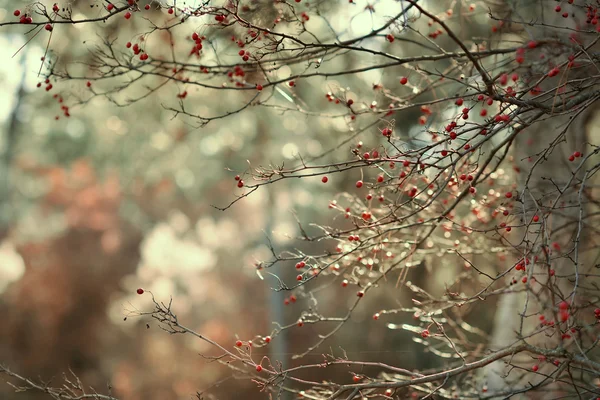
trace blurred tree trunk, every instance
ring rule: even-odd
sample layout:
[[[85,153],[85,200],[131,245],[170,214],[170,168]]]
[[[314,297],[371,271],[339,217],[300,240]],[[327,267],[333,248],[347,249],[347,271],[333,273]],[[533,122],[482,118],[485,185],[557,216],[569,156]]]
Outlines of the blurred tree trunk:
[[[539,315],[551,315],[558,302],[564,299],[571,300],[576,293],[575,276],[582,273],[594,263],[591,252],[586,251],[592,238],[582,236],[580,230],[586,214],[590,211],[585,198],[585,192],[580,191],[582,182],[588,188],[593,186],[590,177],[585,177],[585,171],[591,166],[592,162],[576,170],[582,159],[593,150],[589,144],[594,125],[589,122],[599,116],[599,102],[595,102],[582,112],[567,115],[545,114],[536,122],[517,135],[512,145],[512,155],[515,168],[518,194],[511,212],[515,219],[513,225],[525,224],[525,228],[516,229],[504,244],[515,249],[507,264],[498,265],[498,271],[503,271],[521,258],[532,258],[539,253],[539,260],[533,268],[533,273],[541,285],[532,283],[539,297],[535,298],[530,291],[517,291],[523,287],[520,281],[514,287],[515,293],[501,296],[496,309],[494,324],[489,343],[492,351],[507,347],[539,328]],[[522,388],[527,385],[539,383],[544,377],[534,382],[529,381],[519,382],[519,371],[513,371],[506,377],[509,370],[504,361],[499,361],[488,366],[484,371],[485,379],[490,393]],[[524,20],[545,15],[543,7],[549,8],[545,2],[534,2],[517,13],[512,0],[489,2],[492,14],[502,19]],[[505,38],[526,43],[530,40],[539,36],[539,31],[534,36],[521,25],[508,27]],[[561,334],[557,332],[550,337],[541,333],[525,340],[529,343],[543,347],[559,346]],[[558,93],[544,104],[551,108],[560,108],[564,104],[562,96]],[[597,73],[591,64],[588,68],[568,71],[570,80],[575,74],[581,75]],[[547,79],[541,86],[541,90],[556,90],[557,81]],[[569,157],[576,150],[583,153],[583,157],[570,162]],[[535,214],[539,216],[541,224],[528,225]],[[574,96],[588,93],[598,88],[589,87]],[[549,268],[555,270],[556,278],[548,277]],[[512,280],[515,274],[510,273],[505,277]],[[514,398],[532,398],[522,394]],[[527,272],[531,278],[530,265]],[[565,61],[557,58],[556,63]],[[576,296],[576,302],[582,302]]]
[[[16,94],[16,101],[8,119],[8,124],[6,130],[3,134],[4,137],[0,140],[0,243],[8,235],[10,222],[11,222],[13,212],[10,202],[11,184],[10,180],[11,168],[19,123],[18,116],[21,108],[22,100],[25,94],[25,77],[26,65],[24,52],[20,59],[21,73],[19,79],[18,90]]]
[[[589,120],[597,111],[596,107],[591,107],[576,119],[566,133],[566,142],[560,143],[536,165],[537,154],[543,154],[569,121],[567,117],[555,117],[536,124],[516,137],[513,147],[514,160],[520,171],[517,175],[518,193],[524,197],[518,199],[513,212],[520,218],[515,224],[528,224],[536,213],[543,222],[516,231],[510,238],[513,245],[521,251],[510,263],[524,257],[532,259],[534,254],[541,254],[533,271],[538,282],[561,295],[556,297],[547,290],[541,290],[539,299],[535,299],[530,292],[520,291],[499,297],[490,346],[494,350],[507,347],[529,334],[538,327],[540,314],[548,316],[553,307],[563,299],[569,299],[575,288],[572,278],[561,278],[560,276],[573,274],[576,267],[582,274],[591,261],[580,256],[575,265],[571,258],[558,255],[570,251],[577,245],[581,254],[586,248],[586,237],[579,235],[579,218],[586,215],[585,199],[580,205],[578,180],[583,178],[585,168],[581,168],[570,186],[559,196],[557,188],[563,189],[573,176],[574,165],[569,165],[568,157],[576,150],[586,153],[585,143]],[[507,390],[504,375],[507,371],[503,362],[490,365],[487,371],[487,382],[490,392]],[[560,334],[556,333],[550,338],[545,335],[539,335],[527,340],[530,344],[551,347],[559,344]],[[555,270],[557,278],[551,278],[548,274],[549,267]],[[499,270],[505,270],[510,265],[500,265]],[[553,248],[553,243],[560,245],[560,250]],[[545,261],[542,256],[547,251],[549,255]],[[553,207],[554,201],[560,196],[558,203]],[[514,274],[508,274],[507,278],[512,279]],[[522,315],[531,316],[523,320]],[[521,289],[515,284],[514,289]],[[544,343],[539,342],[543,337]]]

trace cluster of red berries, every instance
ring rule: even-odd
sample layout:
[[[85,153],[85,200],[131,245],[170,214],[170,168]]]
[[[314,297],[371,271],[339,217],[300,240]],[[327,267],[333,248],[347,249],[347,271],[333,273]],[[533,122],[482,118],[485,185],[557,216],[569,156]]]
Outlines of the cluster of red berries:
[[[237,181],[237,186],[238,188],[242,188],[244,186],[244,182],[239,175],[236,175],[234,179]]]
[[[297,297],[293,294],[288,298],[284,299],[284,305],[289,305],[291,303],[295,303],[297,301]]]
[[[141,48],[137,43],[133,44],[133,46],[131,42],[127,42],[126,44],[126,48],[131,48],[135,55],[139,55],[140,60],[144,61],[148,59],[148,55]]]
[[[242,50],[239,51],[239,56],[241,56],[243,61],[248,61],[250,57],[250,52],[246,51],[242,49]]]
[[[578,158],[582,156],[582,153],[580,151],[576,151],[571,155],[569,157],[569,161],[573,162],[576,159],[574,158]]]
[[[437,30],[428,34],[428,38],[429,37],[433,39],[437,39],[436,38],[444,33],[442,29],[437,29]]]
[[[593,7],[590,5],[587,6],[586,19],[586,23],[594,25],[598,25],[598,8]],[[600,29],[600,26],[597,26],[597,29]],[[573,1],[569,1],[570,4]]]
[[[336,104],[340,104],[341,102],[342,101],[331,92],[327,92],[325,96],[326,98],[329,102],[333,102]],[[346,103],[348,106],[352,105],[354,101],[352,99],[352,101],[349,105],[348,103],[351,99],[346,102]]]
[[[200,51],[201,51],[203,47],[202,42],[205,38],[204,36],[200,37],[195,31],[190,38],[194,41],[194,45],[192,48],[189,55],[196,55],[198,58],[200,55]]]
[[[530,259],[528,258],[524,258],[526,259],[521,259],[517,265],[516,263],[515,270],[520,271],[526,271],[526,265],[529,265],[530,263]]]
[[[49,79],[47,79],[43,82],[46,84],[45,90],[48,91],[50,91],[53,87],[53,85],[51,84]],[[39,88],[43,85],[42,84],[41,82],[38,82],[36,86]]]
[[[33,21],[31,16],[27,14],[22,14],[21,16],[21,11],[17,9],[17,10],[14,11],[13,14],[15,17],[20,17],[20,23],[23,24],[31,24]]]
[[[235,82],[235,86],[241,87],[245,85],[243,81],[238,80],[234,80],[235,77],[243,78],[246,75],[242,67],[238,65],[235,65],[233,71],[229,71],[227,75],[230,79],[230,82]]]

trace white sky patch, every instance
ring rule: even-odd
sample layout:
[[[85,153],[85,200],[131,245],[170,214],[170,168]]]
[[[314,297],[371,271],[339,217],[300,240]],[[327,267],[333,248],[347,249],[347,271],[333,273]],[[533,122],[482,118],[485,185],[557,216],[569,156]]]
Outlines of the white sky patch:
[[[3,293],[10,284],[20,279],[23,275],[25,271],[25,264],[20,254],[18,254],[13,243],[7,240],[6,240],[0,244],[0,293]]]

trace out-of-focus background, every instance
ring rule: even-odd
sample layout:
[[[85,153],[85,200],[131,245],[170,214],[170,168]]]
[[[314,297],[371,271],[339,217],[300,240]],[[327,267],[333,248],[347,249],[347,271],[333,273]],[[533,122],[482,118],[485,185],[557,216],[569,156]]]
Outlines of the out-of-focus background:
[[[141,400],[187,398],[208,388],[220,398],[265,398],[250,381],[238,379],[226,368],[201,357],[199,353],[218,355],[204,343],[190,336],[167,335],[151,319],[125,318],[132,310],[151,311],[150,296],[135,294],[139,286],[163,301],[173,300],[173,308],[183,324],[228,347],[238,338],[245,340],[272,332],[274,321],[289,325],[311,304],[308,298],[286,306],[283,301],[290,294],[271,291],[276,282],[258,277],[253,263],[269,258],[269,239],[280,250],[306,245],[290,239],[299,234],[295,213],[300,221],[334,224],[328,204],[335,194],[353,185],[353,180],[332,179],[329,185],[321,185],[320,178],[285,181],[261,189],[225,211],[218,211],[241,193],[232,177],[251,166],[297,162],[298,151],[308,158],[335,146],[354,132],[352,123],[333,109],[323,116],[252,107],[233,117],[211,122],[203,128],[187,118],[176,118],[163,105],[175,102],[181,89],[175,83],[127,107],[119,107],[102,98],[93,98],[88,104],[70,109],[71,118],[66,118],[54,93],[68,92],[81,99],[91,98],[84,82],[57,82],[50,92],[36,87],[48,37],[45,31],[26,44],[31,35],[20,26],[0,30],[0,344],[0,362],[23,376],[59,382],[70,369],[88,386],[105,393],[110,383],[114,395],[122,399]],[[409,332],[385,329],[371,320],[374,310],[399,305],[393,286],[366,300],[336,337],[298,362],[290,358],[315,342],[319,329],[288,330],[269,345],[255,350],[289,366],[295,363],[322,360],[322,352],[343,348],[349,356],[363,361],[374,360],[425,370],[431,361]],[[64,63],[74,61],[92,62],[90,49],[105,35],[115,38],[120,46],[140,33],[144,22],[137,14],[130,25],[110,21],[105,27],[56,26],[49,49]],[[349,88],[351,93],[370,92],[374,83],[396,82],[401,70],[302,82],[295,95],[280,93],[280,106],[319,112],[329,107],[324,94],[332,88]],[[348,37],[363,34],[397,11],[399,1],[378,1],[379,13],[360,12],[341,2],[331,2],[327,19]],[[218,114],[247,99],[248,93],[207,91],[193,86],[186,101],[200,114]],[[339,288],[321,292],[320,312],[343,317],[354,295],[340,294]],[[37,392],[17,393],[2,380],[0,398],[30,400],[46,398]],[[99,1],[71,1],[77,16],[97,14]],[[0,1],[0,21],[11,17],[13,9],[28,5],[28,1]],[[316,380],[333,377],[340,382],[353,380],[346,370],[331,368],[320,376],[307,376]],[[359,66],[368,61],[341,56],[330,62]],[[348,158],[348,145],[327,157],[327,162]],[[408,133],[419,116],[409,115],[401,129]],[[295,270],[278,269],[279,277],[294,280]],[[426,284],[443,286],[443,272]],[[315,17],[311,29],[328,29]],[[485,314],[479,321],[484,328],[492,316]],[[151,45],[160,52],[161,42]],[[381,40],[376,46],[392,45]],[[92,90],[104,83],[94,82]]]

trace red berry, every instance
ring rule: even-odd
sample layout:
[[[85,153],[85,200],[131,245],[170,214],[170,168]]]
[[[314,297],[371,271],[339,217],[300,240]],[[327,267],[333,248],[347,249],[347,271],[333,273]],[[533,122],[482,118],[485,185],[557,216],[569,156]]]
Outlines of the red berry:
[[[533,372],[537,372],[539,370],[539,366],[537,365],[533,365],[532,370]]]
[[[267,343],[271,343],[269,342],[273,339],[269,336],[266,336],[264,339],[264,341]]]
[[[107,8],[108,11],[112,11],[114,9],[114,5],[112,4],[108,4],[106,8]]]
[[[19,16],[21,13],[21,11],[17,9],[17,11],[16,9],[13,13],[14,16]]]
[[[355,382],[359,382],[361,379],[359,376],[355,375],[353,377],[353,381]]]
[[[126,48],[131,48],[132,45],[131,42],[127,42],[126,44]]]
[[[124,16],[125,19],[130,19],[132,15],[131,12],[126,12]]]
[[[409,80],[405,77],[402,77],[400,80],[400,84],[402,85],[406,85],[408,81]]]
[[[150,9],[150,5],[148,4],[146,4],[144,8],[146,9],[144,10],[149,10]]]
[[[539,221],[539,217],[538,215],[534,215],[532,220],[534,221],[532,222],[537,222]]]
[[[261,365],[257,365],[256,367],[256,371],[259,372],[261,372],[263,368],[262,367]]]
[[[510,199],[510,197],[511,199],[513,195],[512,192],[507,192],[505,195],[505,197]]]
[[[173,14],[174,13],[174,9],[173,8],[169,8],[168,10],[168,14]]]
[[[45,30],[50,31],[54,30],[53,29],[52,25],[50,24],[46,24],[45,26]]]
[[[237,347],[241,347],[243,344],[244,343],[240,340],[237,340],[235,344]]]
[[[460,98],[456,100],[455,103],[458,106],[462,106],[464,101],[462,100],[464,99]]]
[[[87,81],[86,85],[88,88],[92,86],[90,85],[92,85],[90,81]]]
[[[144,290],[142,288],[138,288],[137,291],[136,291],[138,295],[140,295],[144,293]]]
[[[243,180],[239,180],[237,184],[238,188],[242,188],[244,186],[244,182]]]
[[[393,35],[392,34],[388,34],[387,36],[386,34],[386,39],[391,43],[392,41],[393,43],[395,39]]]
[[[361,188],[363,186],[363,182],[360,180],[356,182],[356,186],[357,188]]]
[[[561,322],[566,322],[569,318],[569,313],[565,310],[561,310],[559,314],[560,314],[560,318]]]
[[[322,177],[321,181],[323,182],[321,183],[326,183],[328,182],[328,178],[329,177],[325,176],[323,177]]]
[[[262,91],[263,90],[263,86],[259,84],[258,85],[257,83],[256,88],[258,91]]]
[[[363,297],[364,295],[364,291],[358,291],[357,294],[358,297]]]
[[[343,280],[341,284],[342,287],[347,287],[349,282],[347,280]]]

